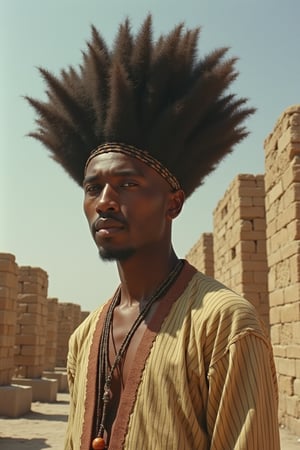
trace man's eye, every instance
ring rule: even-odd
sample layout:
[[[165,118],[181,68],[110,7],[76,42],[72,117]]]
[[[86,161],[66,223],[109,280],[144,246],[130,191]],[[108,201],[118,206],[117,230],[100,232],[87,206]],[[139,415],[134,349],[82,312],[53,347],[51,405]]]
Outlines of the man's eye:
[[[87,187],[86,185],[85,192],[89,194],[93,194],[98,193],[101,189],[102,188],[98,185],[88,185]]]
[[[123,182],[121,185],[121,187],[135,187],[139,185],[135,182]]]

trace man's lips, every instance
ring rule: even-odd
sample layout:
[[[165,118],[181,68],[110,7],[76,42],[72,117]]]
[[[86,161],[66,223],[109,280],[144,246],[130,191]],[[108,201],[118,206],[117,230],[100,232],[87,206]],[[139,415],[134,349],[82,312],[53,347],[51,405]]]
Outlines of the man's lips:
[[[124,223],[118,220],[107,218],[100,218],[95,221],[95,222],[93,226],[94,232],[98,234],[107,234],[119,231],[123,229],[124,229]]]

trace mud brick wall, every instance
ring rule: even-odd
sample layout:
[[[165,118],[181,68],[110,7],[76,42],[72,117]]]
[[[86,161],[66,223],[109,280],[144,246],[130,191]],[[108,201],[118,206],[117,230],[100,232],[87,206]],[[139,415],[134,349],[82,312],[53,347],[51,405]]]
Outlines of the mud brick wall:
[[[268,326],[269,322],[269,315],[267,275],[268,271],[266,256],[266,233],[264,175],[245,175],[237,175],[230,185],[214,211],[214,277],[245,297],[257,308],[260,315]]]
[[[89,311],[81,311],[81,322],[82,322],[87,318],[90,313]]]
[[[209,276],[214,277],[214,266],[213,243],[213,233],[203,233],[199,239],[196,243],[191,249],[186,256],[186,259],[193,265],[201,272]]]
[[[265,141],[265,160],[266,172],[265,176],[266,194],[267,244],[267,252],[269,271],[269,288],[271,336],[274,352],[279,384],[279,414],[281,423],[285,425],[292,431],[300,436],[300,105],[286,109],[278,120],[273,131]]]
[[[38,378],[42,376],[45,362],[46,341],[47,319],[47,302],[48,276],[46,272],[40,268],[35,268],[28,266],[19,267],[18,282],[19,286],[17,300],[18,298],[17,315],[17,328],[15,352],[15,357],[16,375],[28,378]]]
[[[75,329],[81,322],[81,309],[80,305],[75,304],[71,303],[58,303],[58,334],[57,341],[56,364],[57,367],[65,367],[67,359],[68,347],[69,338]]]
[[[45,359],[44,370],[49,371],[54,371],[56,364],[57,339],[58,335],[58,298],[47,298],[47,319],[46,340],[46,344]]]
[[[18,267],[15,261],[14,255],[6,253],[0,253],[0,358],[1,362],[0,367],[0,385],[9,385],[14,374],[14,349],[16,328],[17,312],[16,313],[17,307],[18,277]]]

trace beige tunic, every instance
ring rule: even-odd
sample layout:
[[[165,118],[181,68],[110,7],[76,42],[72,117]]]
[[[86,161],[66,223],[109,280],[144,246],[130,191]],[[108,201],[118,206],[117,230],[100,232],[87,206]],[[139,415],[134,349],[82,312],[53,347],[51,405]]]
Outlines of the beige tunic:
[[[186,262],[177,280],[160,303],[143,337],[121,399],[109,450],[280,450],[277,416],[277,390],[276,377],[271,347],[255,311],[249,302],[216,281],[198,272]],[[71,398],[69,422],[65,450],[90,450],[95,399],[98,347],[107,305],[90,315],[71,337],[68,361],[68,370]]]

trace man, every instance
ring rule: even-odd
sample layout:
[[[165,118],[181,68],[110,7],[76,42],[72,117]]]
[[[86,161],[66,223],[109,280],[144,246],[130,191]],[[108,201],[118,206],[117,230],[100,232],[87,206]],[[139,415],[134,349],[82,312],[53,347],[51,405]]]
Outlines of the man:
[[[28,99],[39,114],[39,131],[31,134],[48,146],[54,157],[84,189],[84,210],[101,259],[117,261],[120,284],[111,300],[91,314],[71,336],[68,360],[68,371],[70,390],[70,411],[65,450],[111,449],[178,450],[275,450],[279,449],[276,380],[271,347],[255,310],[249,302],[177,257],[171,241],[172,222],[180,213],[185,199],[202,183],[203,179],[246,133],[241,123],[253,110],[245,106],[246,100],[224,93],[236,75],[234,69],[235,59],[222,61],[227,49],[220,49],[196,62],[198,30],[183,31],[182,24],[153,44],[151,32],[151,18],[147,17],[137,36],[133,37],[127,20],[120,28],[113,50],[109,51],[95,28],[79,74],[73,68],[62,72],[60,80],[41,69],[48,85],[48,103]]]

